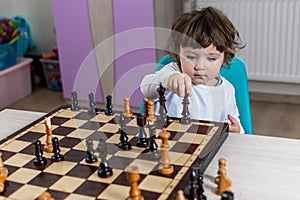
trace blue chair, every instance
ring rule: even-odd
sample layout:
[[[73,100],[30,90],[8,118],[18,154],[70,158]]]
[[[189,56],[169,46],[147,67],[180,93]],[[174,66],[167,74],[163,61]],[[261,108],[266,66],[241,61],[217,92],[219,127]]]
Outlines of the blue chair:
[[[248,87],[248,81],[246,69],[244,62],[239,58],[235,57],[231,60],[230,64],[230,68],[221,68],[220,73],[220,75],[224,77],[234,86],[235,90],[237,107],[238,107],[240,115],[240,120],[246,134],[253,134],[252,121],[250,105],[250,101]],[[154,72],[158,71],[159,70],[167,64],[174,61],[169,55],[166,55],[158,62],[154,70]],[[139,110],[139,113],[143,112],[143,103],[142,103]]]

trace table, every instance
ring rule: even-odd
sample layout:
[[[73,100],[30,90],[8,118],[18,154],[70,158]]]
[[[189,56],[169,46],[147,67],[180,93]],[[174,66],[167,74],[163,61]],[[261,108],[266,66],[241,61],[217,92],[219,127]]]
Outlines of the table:
[[[220,199],[214,192],[215,188],[214,179],[217,175],[218,167],[218,159],[222,157],[227,160],[227,174],[233,183],[232,187],[236,200],[252,200],[256,199],[267,200],[300,199],[298,192],[300,188],[300,140],[261,136],[249,135],[245,135],[230,133],[228,137],[209,165],[204,175],[204,182],[205,194],[209,200]],[[0,127],[1,133],[0,135],[2,139],[18,130],[46,114],[46,113],[23,111],[10,109],[6,109],[0,112]]]

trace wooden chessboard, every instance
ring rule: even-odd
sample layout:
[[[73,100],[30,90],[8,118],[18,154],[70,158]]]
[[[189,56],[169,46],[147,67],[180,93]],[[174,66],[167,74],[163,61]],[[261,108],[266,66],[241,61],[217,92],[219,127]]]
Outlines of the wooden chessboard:
[[[179,119],[169,119],[167,129],[171,134],[169,141],[170,148],[169,153],[171,163],[174,167],[174,173],[168,176],[159,174],[158,170],[159,158],[141,152],[145,149],[134,146],[138,138],[139,128],[136,124],[136,116],[126,120],[126,127],[132,148],[129,152],[118,148],[119,138],[118,130],[119,126],[116,119],[120,115],[116,114],[109,116],[105,115],[100,109],[95,116],[88,114],[87,110],[72,111],[69,106],[62,106],[46,115],[51,118],[53,137],[59,137],[61,153],[65,156],[65,161],[57,162],[50,162],[51,153],[43,153],[48,162],[44,170],[37,169],[33,163],[35,152],[32,142],[38,139],[44,144],[46,140],[44,117],[38,120],[4,140],[0,146],[3,162],[10,172],[5,184],[5,191],[0,194],[0,199],[8,197],[8,199],[35,199],[42,193],[47,191],[56,199],[100,199],[119,200],[128,198],[130,188],[125,171],[128,166],[133,165],[138,166],[140,174],[139,187],[145,199],[175,199],[178,189],[185,189],[189,180],[189,172],[192,166],[197,166],[204,172],[212,158],[228,135],[228,124],[224,123],[201,121],[194,121],[190,124],[186,125],[181,124]],[[110,166],[113,170],[113,176],[106,178],[99,178],[97,174],[99,162],[89,164],[85,162],[86,149],[85,144],[85,138],[93,138],[95,148],[97,147],[99,138],[105,139],[108,153],[107,159]],[[156,139],[157,145],[161,143],[160,139]],[[162,130],[157,128],[157,135]]]

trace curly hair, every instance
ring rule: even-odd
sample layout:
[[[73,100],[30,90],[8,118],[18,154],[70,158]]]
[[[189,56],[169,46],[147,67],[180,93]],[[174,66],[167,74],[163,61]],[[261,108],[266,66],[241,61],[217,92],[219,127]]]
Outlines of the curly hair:
[[[236,29],[232,23],[224,13],[220,10],[213,7],[207,7],[200,10],[196,10],[189,12],[180,14],[174,21],[172,27],[172,31],[169,38],[168,44],[168,48],[167,52],[177,63],[180,67],[180,59],[179,55],[180,47],[205,48],[212,44],[216,46],[217,50],[224,53],[224,62],[229,66],[230,61],[235,55],[236,50],[244,48],[240,41],[241,41],[239,33]]]

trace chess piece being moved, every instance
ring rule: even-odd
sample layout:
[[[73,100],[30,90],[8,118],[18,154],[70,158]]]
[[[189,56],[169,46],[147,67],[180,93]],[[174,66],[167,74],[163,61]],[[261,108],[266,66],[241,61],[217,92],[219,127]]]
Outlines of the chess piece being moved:
[[[140,175],[137,166],[129,166],[126,171],[126,175],[127,179],[128,180],[130,184],[130,188],[129,197],[128,196],[127,200],[144,200],[144,198],[141,194],[141,192],[139,188],[138,187],[138,180],[140,179]]]
[[[139,138],[137,142],[136,143],[137,146],[140,147],[144,147],[144,148],[148,146],[148,142],[149,142],[147,138],[147,135],[145,131],[146,119],[145,115],[141,114],[139,115],[137,115],[137,124],[139,127],[139,136],[138,136]]]
[[[44,192],[36,199],[39,200],[55,200],[51,195],[49,192]]]
[[[59,146],[59,142],[57,137],[53,137],[55,138],[52,138],[53,151],[53,155],[51,157],[51,161],[55,162],[62,161],[64,160],[64,156],[61,154],[60,153],[61,151]]]
[[[222,159],[219,159],[219,165],[218,176],[215,178],[215,182],[217,185],[216,191],[215,189],[216,194],[220,195],[224,192],[227,191],[231,192],[231,187],[232,183],[230,179],[227,177],[226,168],[226,160],[224,158],[220,158]]]
[[[132,148],[130,142],[129,144],[126,127],[125,123],[126,125],[125,119],[123,114],[120,114],[119,125],[120,127],[118,133],[119,131],[120,136],[119,138],[120,142],[118,143],[118,147],[126,151],[131,150]]]
[[[53,151],[52,138],[52,130],[51,119],[48,117],[45,118],[46,134],[46,144],[44,148],[45,152],[50,153],[54,152]]]
[[[80,108],[78,104],[79,104],[77,96],[77,92],[73,91],[71,94],[71,110],[76,111],[80,110]]]
[[[98,170],[98,176],[102,178],[106,178],[112,176],[113,174],[112,168],[110,167],[109,167],[107,159],[106,160],[107,154],[107,147],[105,141],[101,138],[100,138],[98,147],[99,153],[99,157],[101,160]]]
[[[33,143],[35,147],[35,157],[33,161],[34,165],[40,168],[44,167],[47,163],[47,159],[44,157],[43,156],[42,146],[40,140],[37,140],[33,142]]]
[[[88,163],[93,163],[97,162],[97,159],[95,155],[94,156],[93,141],[91,138],[87,138],[86,140],[86,144],[87,148],[85,160]]]
[[[183,124],[190,124],[190,115],[189,110],[188,108],[190,103],[189,102],[189,98],[188,100],[189,94],[186,93],[183,99],[182,103],[183,105],[183,109],[181,115],[182,115],[181,122]]]
[[[94,97],[94,95],[95,94],[91,93],[87,96],[89,97],[89,102],[88,113],[91,115],[96,115],[96,105]]]
[[[113,96],[109,95],[107,96],[106,97],[106,106],[105,115],[113,115],[113,108],[112,101],[112,97]]]
[[[4,163],[2,159],[2,152],[0,152],[0,193],[2,193],[3,192],[5,188],[5,184],[4,183],[6,180],[8,176],[8,170],[4,165]]]
[[[168,132],[164,127],[162,131],[159,135],[159,136],[162,140],[161,147],[160,146],[161,151],[161,155],[160,164],[158,170],[161,174],[165,175],[169,175],[173,173],[174,171],[174,166],[170,164],[169,149],[168,140],[170,137],[171,136],[169,132]]]
[[[124,108],[125,112],[124,113],[124,117],[128,117],[132,118],[133,117],[133,113],[131,111],[130,102],[130,98],[129,97],[125,97],[124,100]]]

